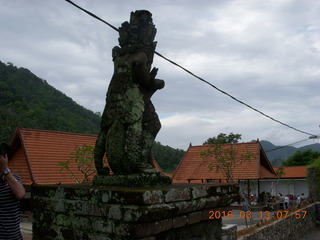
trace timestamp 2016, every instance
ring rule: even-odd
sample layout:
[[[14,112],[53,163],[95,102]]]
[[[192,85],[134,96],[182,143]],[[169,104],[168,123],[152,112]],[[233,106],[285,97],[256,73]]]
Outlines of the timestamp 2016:
[[[209,219],[219,219],[223,217],[225,217],[229,219],[237,218],[244,219],[249,219],[253,218],[253,212],[249,211],[241,211],[239,212],[239,216],[235,216],[233,212],[234,211],[209,211]],[[267,211],[260,211],[256,213],[259,215],[254,217],[267,220],[272,218],[274,216],[278,219],[287,218],[289,211],[277,211],[273,212]],[[303,211],[297,211],[293,212],[295,216],[296,219],[304,219],[307,215],[307,211],[301,210]]]

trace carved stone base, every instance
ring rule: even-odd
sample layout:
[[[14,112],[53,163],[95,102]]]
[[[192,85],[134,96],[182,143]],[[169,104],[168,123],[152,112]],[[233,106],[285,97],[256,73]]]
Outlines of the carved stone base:
[[[33,219],[33,240],[152,240],[192,240],[199,239],[222,240],[222,219],[213,216],[211,211],[216,212],[231,211],[230,204],[239,199],[239,187],[234,184],[172,184],[168,186],[149,188],[134,188],[93,186],[89,184],[76,184],[72,185],[40,185],[32,187]]]
[[[147,187],[164,186],[169,185],[172,183],[172,179],[169,177],[164,175],[159,172],[156,172],[152,173],[145,173],[126,175],[98,175],[94,177],[93,181],[93,185],[98,186],[104,186],[125,187]]]

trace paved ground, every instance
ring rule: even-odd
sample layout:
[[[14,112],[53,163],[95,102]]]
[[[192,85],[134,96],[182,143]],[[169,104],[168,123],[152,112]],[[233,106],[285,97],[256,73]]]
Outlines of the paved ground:
[[[23,237],[23,240],[32,240],[32,223],[30,222],[21,222],[20,227]]]
[[[242,229],[256,224],[261,221],[261,218],[259,217],[262,217],[262,219],[268,219],[269,215],[268,216],[269,213],[263,211],[259,213],[260,212],[249,212],[249,214],[244,215],[244,211],[240,210],[233,210],[231,215],[224,217],[223,218],[222,223],[225,224],[237,224],[237,230],[241,230]],[[273,212],[270,212],[270,217],[272,217],[273,216]]]

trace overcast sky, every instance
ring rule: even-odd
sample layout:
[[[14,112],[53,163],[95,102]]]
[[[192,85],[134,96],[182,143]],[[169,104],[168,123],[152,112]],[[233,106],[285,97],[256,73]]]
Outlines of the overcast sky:
[[[159,1],[141,0],[87,0],[74,0],[75,3],[94,13],[114,26],[119,27],[125,21],[129,21],[131,11],[144,9],[151,11],[157,30],[157,51],[247,104],[280,121],[308,133],[319,135],[320,71],[320,1],[310,0],[267,0],[263,1],[249,0],[234,1],[220,0],[163,0]],[[12,0],[8,1],[0,0],[0,61],[28,69],[71,98],[79,104],[95,112],[102,112],[105,104],[105,96],[113,71],[111,49],[118,44],[118,33],[109,27],[86,14],[63,0]],[[220,133],[240,133],[244,142],[256,139],[267,140],[277,145],[285,145],[308,138],[309,136],[286,127],[267,118],[214,89],[155,55],[153,66],[159,68],[157,77],[166,81],[165,88],[155,93],[152,100],[161,119],[162,127],[156,140],[175,148],[187,149],[190,142],[194,145],[201,144],[210,137],[216,136]],[[303,144],[310,144],[320,140],[308,140]]]

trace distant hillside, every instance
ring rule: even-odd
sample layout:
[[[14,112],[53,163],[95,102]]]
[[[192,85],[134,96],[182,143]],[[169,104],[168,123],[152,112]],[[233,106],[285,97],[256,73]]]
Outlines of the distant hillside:
[[[27,69],[23,68],[18,68],[11,63],[5,64],[0,61],[0,141],[9,143],[17,127],[21,127],[39,129],[80,133],[98,134],[100,123],[100,116],[91,111],[86,109],[75,102],[72,99],[50,85],[44,80],[35,75]],[[267,141],[260,141],[260,142],[273,166],[279,166],[285,160],[299,150],[302,151],[309,149],[320,152],[320,144],[314,144],[300,148],[296,148],[291,146],[285,147],[278,147]],[[157,142],[154,146],[153,153],[162,168],[168,171],[173,171],[183,156],[184,151],[180,149],[174,149],[168,146],[164,146]],[[277,148],[277,150],[269,151]]]
[[[70,98],[58,90],[48,84],[45,80],[41,79],[25,68],[18,68],[11,63],[5,64],[0,61],[0,138],[0,142],[5,142],[9,143],[17,127],[69,132],[80,133],[98,134],[100,127],[100,123],[101,117],[79,105]],[[157,141],[153,148],[153,154],[162,168],[167,171],[172,172],[182,158],[184,151],[180,149],[174,149],[168,146],[163,146]]]
[[[159,142],[155,142],[152,149],[152,152],[157,161],[161,167],[165,172],[170,173],[174,172],[174,171],[180,162],[185,153],[185,151],[181,149],[175,149],[169,146],[164,146]]]
[[[320,152],[320,144],[313,144],[298,148],[297,148],[290,146],[283,147],[279,146],[276,146],[271,143],[267,141],[262,140],[260,142],[263,148],[266,153],[268,158],[274,167],[275,166],[280,166],[283,161],[287,160],[287,158],[294,154],[298,151],[304,151],[308,149],[312,149],[311,150]]]
[[[0,121],[1,127],[4,126],[1,130],[0,136],[2,141],[9,141],[17,127],[21,127],[50,130],[72,132],[97,134],[99,130],[100,116],[97,115],[74,102],[73,100],[47,83],[46,81],[39,78],[27,69],[14,67],[11,63],[5,64],[0,61]]]

